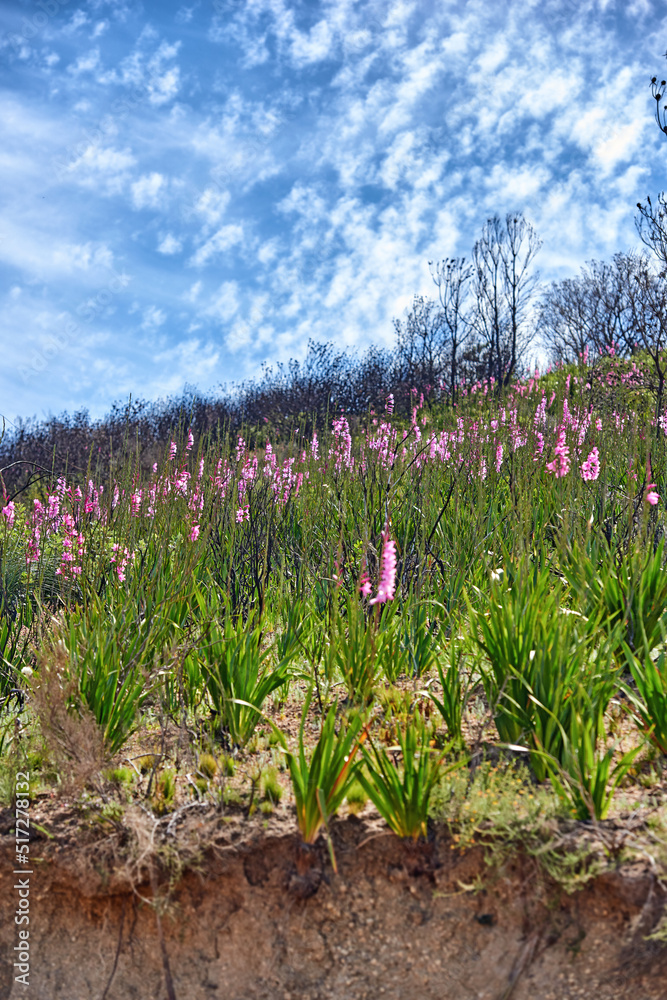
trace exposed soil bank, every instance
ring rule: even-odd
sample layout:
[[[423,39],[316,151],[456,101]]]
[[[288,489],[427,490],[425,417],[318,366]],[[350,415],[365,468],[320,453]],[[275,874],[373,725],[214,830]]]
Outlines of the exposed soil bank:
[[[477,847],[461,854],[443,834],[424,849],[409,848],[367,821],[350,818],[333,827],[339,873],[333,872],[325,844],[304,852],[288,825],[273,819],[265,830],[217,820],[217,837],[197,818],[202,849],[197,871],[188,870],[173,888],[158,925],[155,908],[141,901],[153,895],[141,849],[133,860],[144,881],[130,887],[132,866],[122,860],[113,836],[85,844],[59,839],[32,843],[33,871],[30,884],[30,987],[14,982],[14,837],[0,837],[0,1000],[22,996],[33,1000],[209,1000],[217,997],[234,1000],[357,1000],[380,997],[386,1000],[563,1000],[579,996],[599,1000],[663,1000],[667,994],[667,948],[644,939],[662,917],[664,892],[647,863],[607,870],[570,895],[551,882],[532,858],[518,855],[493,871]],[[158,893],[166,894],[166,880],[163,868]]]

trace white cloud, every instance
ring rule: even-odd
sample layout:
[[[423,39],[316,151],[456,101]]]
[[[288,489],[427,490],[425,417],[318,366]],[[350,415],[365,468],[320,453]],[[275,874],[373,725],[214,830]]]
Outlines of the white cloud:
[[[91,35],[91,39],[96,39],[105,33],[110,27],[110,23],[108,19],[103,19],[95,24],[95,26]]]
[[[74,76],[78,76],[84,73],[91,72],[96,69],[99,64],[100,58],[100,52],[97,47],[84,55],[79,57],[76,62],[68,66],[68,72]]]
[[[182,244],[180,240],[176,238],[169,232],[161,241],[157,248],[160,253],[167,255],[171,255],[179,253],[182,249]]]
[[[63,177],[69,177],[86,187],[110,195],[118,194],[123,190],[130,178],[130,171],[137,161],[128,149],[120,151],[110,147],[101,147],[95,144],[87,146],[82,154],[65,165],[62,172]]]
[[[230,201],[231,194],[227,191],[221,193],[212,188],[207,188],[195,202],[195,211],[203,217],[209,226],[215,225],[220,219]]]
[[[509,53],[509,43],[507,37],[499,36],[478,56],[477,63],[482,74],[490,74],[495,72],[506,59]]]
[[[185,295],[183,296],[186,301],[194,305],[200,293],[203,286],[203,282],[199,280],[193,284]]]
[[[307,36],[299,32],[295,32],[291,46],[291,54],[296,66],[305,65],[324,60],[330,54],[333,38],[331,27],[325,19],[314,25]]]
[[[253,335],[253,331],[249,323],[243,319],[239,319],[233,325],[230,331],[225,337],[225,345],[232,353],[236,353],[243,349],[245,349],[252,343]]]
[[[88,16],[81,10],[74,11],[74,13],[70,21],[61,29],[63,34],[68,35],[74,35],[85,25],[90,23]]]
[[[220,351],[210,342],[203,343],[199,338],[190,338],[179,343],[175,346],[155,354],[152,360],[159,368],[153,383],[149,388],[149,398],[182,392],[185,384],[196,384],[207,389],[215,375],[216,369],[220,359]]]
[[[239,285],[234,281],[225,281],[211,297],[208,305],[205,310],[205,314],[215,319],[223,321],[227,321],[233,317],[239,310]]]
[[[164,104],[175,97],[180,88],[180,71],[177,66],[168,70],[161,75],[157,75],[151,78],[148,86],[150,103],[157,106]]]
[[[278,239],[271,239],[261,245],[257,253],[258,260],[263,264],[270,264],[275,260],[279,253],[279,243]]]
[[[164,193],[166,186],[166,180],[164,176],[156,171],[149,174],[144,175],[137,181],[131,185],[132,198],[134,207],[138,210],[146,208],[158,208]]]
[[[195,4],[191,7],[184,6],[179,8],[175,16],[176,22],[184,24],[191,22],[196,6]]]
[[[189,262],[192,265],[200,267],[205,265],[212,257],[242,243],[243,239],[243,226],[236,224],[231,224],[222,227],[198,249]]]
[[[486,216],[521,209],[545,242],[537,262],[546,279],[574,272],[585,259],[634,245],[633,204],[664,183],[665,139],[654,124],[645,76],[660,70],[659,24],[643,25],[651,0],[632,0],[633,16],[610,0],[602,18],[602,0],[529,0],[513,3],[326,0],[317,5],[278,0],[232,0],[223,13],[189,0],[151,14],[151,25],[125,0],[91,0],[81,13],[63,11],[21,56],[19,44],[0,39],[0,47],[17,71],[0,96],[0,184],[5,192],[0,257],[7,273],[5,303],[4,328],[27,331],[36,344],[58,318],[94,293],[117,255],[133,278],[133,323],[122,295],[113,300],[116,317],[98,310],[95,321],[106,341],[88,342],[84,371],[54,367],[50,384],[66,386],[71,395],[61,405],[78,404],[102,371],[112,345],[113,397],[125,389],[145,393],[182,388],[184,359],[205,376],[235,378],[263,360],[303,356],[309,337],[359,346],[393,342],[392,316],[399,315],[415,293],[435,295],[426,261],[469,253]],[[219,54],[195,39],[210,21]],[[185,248],[187,261],[199,274],[172,265]],[[175,15],[184,44],[171,43]],[[0,368],[0,392],[15,392]],[[209,346],[208,335],[236,356]]]
[[[81,270],[86,271],[97,268],[111,268],[113,264],[113,252],[104,244],[96,245],[89,242],[82,245],[71,244],[62,246],[53,251],[53,259],[56,264],[70,272]]]
[[[148,331],[152,331],[156,330],[165,323],[167,317],[163,311],[155,306],[151,306],[143,311],[142,317],[141,329]]]

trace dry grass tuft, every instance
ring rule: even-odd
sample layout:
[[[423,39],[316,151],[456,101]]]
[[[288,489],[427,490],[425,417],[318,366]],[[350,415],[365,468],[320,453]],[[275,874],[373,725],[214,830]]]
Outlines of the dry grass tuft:
[[[108,763],[101,730],[89,709],[78,703],[76,682],[68,676],[69,659],[65,650],[60,642],[54,642],[43,649],[38,658],[36,672],[31,683],[31,705],[37,716],[45,743],[62,780],[61,791],[69,794],[78,791],[94,779]]]

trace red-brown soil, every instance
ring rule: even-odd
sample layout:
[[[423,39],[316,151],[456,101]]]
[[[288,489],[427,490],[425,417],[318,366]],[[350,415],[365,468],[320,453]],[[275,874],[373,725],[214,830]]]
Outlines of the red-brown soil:
[[[51,818],[52,840],[41,836],[31,843],[30,987],[13,982],[12,957],[15,943],[14,838],[6,816],[0,839],[0,1000],[24,996],[32,1000],[264,1000],[509,1000],[564,1000],[577,997],[611,1000],[663,1000],[667,995],[667,946],[646,938],[661,920],[665,895],[649,860],[616,865],[607,857],[604,871],[571,895],[555,884],[533,858],[517,852],[499,866],[490,866],[479,846],[461,853],[442,830],[428,844],[415,847],[396,840],[370,813],[335,822],[332,830],[339,873],[335,874],[324,842],[309,850],[300,845],[287,809],[265,822],[221,815],[197,806],[157,822],[138,810],[119,823],[86,831],[75,813],[61,805]],[[157,891],[160,906],[149,905]]]

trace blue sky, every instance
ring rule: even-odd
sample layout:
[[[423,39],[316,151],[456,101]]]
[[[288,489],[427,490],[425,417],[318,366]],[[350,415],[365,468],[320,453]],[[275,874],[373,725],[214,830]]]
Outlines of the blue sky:
[[[304,357],[309,337],[359,349],[393,343],[392,317],[402,315],[415,293],[435,295],[427,260],[468,254],[487,216],[522,211],[544,241],[537,261],[543,280],[572,276],[585,261],[636,245],[635,202],[666,188],[667,138],[657,130],[648,80],[667,71],[667,4],[653,0],[307,0],[203,0],[189,4],[116,0],[3,0],[0,11],[0,344],[0,410],[9,420],[87,408],[95,418],[129,395],[153,400],[193,385],[206,392],[260,373],[261,363]]]

